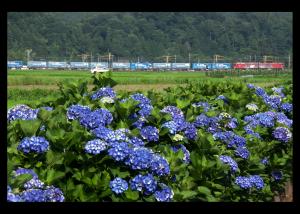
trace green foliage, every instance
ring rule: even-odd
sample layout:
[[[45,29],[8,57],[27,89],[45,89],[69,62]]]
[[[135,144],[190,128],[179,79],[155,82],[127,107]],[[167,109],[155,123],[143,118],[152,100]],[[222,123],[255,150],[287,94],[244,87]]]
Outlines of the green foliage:
[[[155,179],[169,186],[174,192],[173,201],[206,201],[210,202],[225,201],[270,201],[282,188],[284,183],[292,177],[292,142],[284,144],[272,138],[272,128],[257,127],[254,131],[258,132],[263,140],[254,139],[247,135],[243,129],[246,124],[243,120],[245,116],[254,113],[247,110],[245,105],[249,103],[257,103],[260,112],[267,111],[268,107],[242,83],[225,81],[219,82],[208,81],[199,83],[190,83],[184,86],[175,88],[168,88],[161,93],[150,91],[144,94],[151,99],[153,108],[150,114],[146,119],[146,125],[156,126],[159,130],[159,143],[147,142],[145,146],[166,158],[170,167],[170,175],[160,177],[155,175]],[[33,169],[45,184],[61,188],[67,201],[72,202],[135,201],[156,202],[154,195],[148,195],[129,189],[119,195],[115,194],[109,187],[110,181],[117,177],[128,181],[138,174],[147,174],[146,170],[132,170],[124,164],[115,161],[104,151],[97,155],[87,154],[84,149],[86,142],[95,139],[94,135],[80,124],[77,120],[69,121],[66,116],[67,108],[72,104],[89,105],[93,110],[101,107],[109,110],[113,116],[113,122],[107,127],[115,130],[121,128],[131,129],[130,136],[140,137],[140,130],[132,125],[135,121],[129,117],[140,110],[136,107],[139,102],[130,98],[124,102],[120,102],[121,99],[129,97],[129,93],[118,93],[117,98],[113,104],[104,105],[97,101],[92,101],[89,96],[105,84],[116,84],[112,80],[110,74],[95,75],[95,87],[92,91],[88,90],[86,81],[79,81],[75,83],[60,84],[60,93],[56,100],[38,102],[37,107],[50,105],[55,109],[52,111],[40,110],[37,119],[29,121],[17,120],[7,124],[8,133],[7,138],[8,146],[7,150],[8,158],[8,183],[14,190],[18,189],[26,182],[31,179],[30,175],[23,175],[16,178],[12,176],[14,170],[19,167]],[[184,132],[177,132],[182,136],[181,140],[176,141],[167,128],[161,128],[162,124],[172,119],[171,115],[160,112],[162,108],[171,105],[176,106],[183,111],[186,121],[193,123],[198,115],[203,113],[209,117],[218,116],[222,111],[238,119],[238,125],[233,132],[247,139],[246,145],[250,153],[249,159],[245,160],[236,156],[234,148],[229,148],[223,143],[214,139],[213,135],[204,127],[198,127],[196,140],[188,140]],[[46,137],[50,144],[50,150],[43,154],[24,154],[17,149],[19,143],[24,137],[33,135]],[[235,182],[236,176],[248,176],[251,175],[259,175],[263,178],[265,185],[262,190],[252,189],[248,191],[240,188]],[[229,165],[223,163],[219,160],[220,155],[227,155],[236,159],[239,169],[233,174]],[[190,153],[190,163],[183,162],[186,154],[180,150],[175,152],[171,147],[182,143]],[[292,83],[287,81],[284,85],[285,100],[292,103]],[[191,106],[199,101],[208,102],[212,107],[205,113],[204,108]],[[280,170],[283,174],[282,180],[276,182],[271,174],[273,170]],[[223,119],[218,123],[223,131],[231,130],[224,125],[229,121]],[[263,165],[260,160],[267,156],[269,160],[269,165]],[[224,95],[229,101],[215,100],[219,95]],[[39,129],[42,125],[46,127],[44,131]],[[292,119],[292,113],[287,116]],[[266,91],[272,91],[268,87]]]

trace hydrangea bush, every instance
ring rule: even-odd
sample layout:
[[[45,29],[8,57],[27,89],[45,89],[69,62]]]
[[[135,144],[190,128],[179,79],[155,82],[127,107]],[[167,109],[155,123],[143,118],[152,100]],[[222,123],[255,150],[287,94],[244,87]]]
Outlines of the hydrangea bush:
[[[189,84],[185,87],[169,88],[162,93],[153,92],[117,93],[112,88],[116,84],[111,78],[110,74],[99,74],[93,75],[95,87],[89,92],[86,82],[60,84],[61,96],[41,102],[36,106],[19,105],[7,111],[8,139],[8,177],[7,198],[8,202],[119,202],[124,201],[135,202],[218,201],[272,201],[274,196],[282,191],[286,181],[292,177],[292,154],[293,130],[292,85],[287,83],[280,87],[264,88],[248,84],[224,82],[214,83]]]

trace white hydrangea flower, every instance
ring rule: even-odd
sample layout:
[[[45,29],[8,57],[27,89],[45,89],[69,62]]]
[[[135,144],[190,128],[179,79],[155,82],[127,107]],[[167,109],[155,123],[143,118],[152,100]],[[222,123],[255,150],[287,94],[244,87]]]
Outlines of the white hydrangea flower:
[[[258,109],[257,105],[252,103],[250,103],[246,105],[246,108],[253,111],[257,111]]]
[[[103,103],[114,103],[114,100],[110,97],[104,97],[99,100]]]
[[[175,141],[182,141],[184,137],[182,135],[176,134],[175,134],[172,139]]]

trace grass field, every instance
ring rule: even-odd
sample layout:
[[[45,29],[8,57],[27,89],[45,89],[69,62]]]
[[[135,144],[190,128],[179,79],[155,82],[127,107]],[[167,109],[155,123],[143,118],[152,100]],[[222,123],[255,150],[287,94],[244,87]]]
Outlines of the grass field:
[[[277,76],[270,75],[256,76],[248,78],[238,77],[231,77],[219,78],[206,76],[204,72],[178,72],[167,72],[113,72],[113,79],[119,84],[113,88],[117,91],[134,91],[139,90],[144,91],[152,89],[160,91],[168,87],[172,87],[190,82],[199,82],[208,80],[213,81],[241,81],[245,83],[252,83],[263,87],[266,86],[270,86],[288,80],[292,80],[292,76],[291,73]],[[87,80],[91,89],[92,85],[92,74],[88,71],[69,71],[47,70],[21,71],[16,70],[14,71],[8,71],[8,102],[7,104],[8,108],[21,103],[30,105],[38,101],[42,98],[49,96],[55,96],[59,93],[57,83],[60,82],[65,82],[82,79]]]

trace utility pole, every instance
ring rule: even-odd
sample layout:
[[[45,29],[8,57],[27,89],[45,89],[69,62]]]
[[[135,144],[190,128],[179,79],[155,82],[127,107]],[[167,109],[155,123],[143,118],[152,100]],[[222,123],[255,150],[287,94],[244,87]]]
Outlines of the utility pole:
[[[289,53],[289,70],[291,67],[291,55]]]
[[[189,52],[189,64],[190,62],[191,54]]]
[[[175,56],[175,64],[176,62],[176,54]]]
[[[26,49],[27,59],[27,64],[30,59],[30,54],[32,51],[32,49]]]

